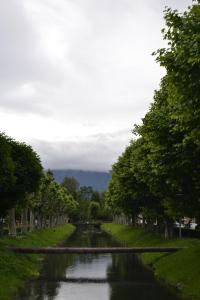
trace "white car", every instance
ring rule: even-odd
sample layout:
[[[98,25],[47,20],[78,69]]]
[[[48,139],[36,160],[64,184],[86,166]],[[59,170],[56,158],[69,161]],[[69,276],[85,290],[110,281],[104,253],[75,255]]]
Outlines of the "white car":
[[[196,229],[196,226],[199,224],[195,223],[190,223],[190,229]]]
[[[179,222],[175,221],[177,222],[174,222],[174,226],[177,227],[179,227],[179,225],[180,227]],[[182,228],[184,228],[184,224],[181,223],[181,229]]]

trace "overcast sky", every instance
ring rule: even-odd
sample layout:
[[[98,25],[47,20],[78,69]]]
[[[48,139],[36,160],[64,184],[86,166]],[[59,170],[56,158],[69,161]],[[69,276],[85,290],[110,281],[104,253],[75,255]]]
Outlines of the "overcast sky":
[[[8,0],[0,2],[0,130],[16,139],[31,144],[40,155],[44,168],[62,168],[96,170],[109,170],[119,155],[132,137],[131,130],[134,124],[139,122],[146,113],[153,98],[153,91],[158,88],[159,82],[164,73],[151,55],[153,51],[164,45],[160,31],[164,25],[163,14],[165,5],[182,10],[191,4],[192,0],[44,0]]]

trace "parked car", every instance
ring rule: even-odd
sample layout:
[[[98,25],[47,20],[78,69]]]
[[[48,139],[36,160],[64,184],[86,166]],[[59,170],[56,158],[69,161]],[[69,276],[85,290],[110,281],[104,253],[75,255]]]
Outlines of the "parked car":
[[[190,229],[196,229],[196,228],[198,224],[193,222],[191,222],[190,225]]]
[[[175,223],[174,221],[174,226],[177,227],[179,227],[180,225],[180,223],[176,221]],[[184,224],[181,223],[181,229],[182,228],[186,227],[184,225]]]

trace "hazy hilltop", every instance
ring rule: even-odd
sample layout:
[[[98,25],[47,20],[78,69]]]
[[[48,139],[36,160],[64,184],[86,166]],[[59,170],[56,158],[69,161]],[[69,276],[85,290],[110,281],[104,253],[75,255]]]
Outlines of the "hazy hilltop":
[[[80,185],[81,186],[92,186],[94,190],[103,191],[106,189],[108,182],[110,178],[110,174],[109,172],[89,171],[79,170],[57,169],[53,169],[55,170],[50,170],[53,172],[55,180],[60,183],[61,182],[62,182],[65,176],[72,177],[76,178]]]

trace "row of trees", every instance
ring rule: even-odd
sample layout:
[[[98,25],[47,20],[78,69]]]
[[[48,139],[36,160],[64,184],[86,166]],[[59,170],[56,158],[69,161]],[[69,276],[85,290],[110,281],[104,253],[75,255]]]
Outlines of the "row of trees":
[[[51,171],[45,172],[42,167],[39,156],[30,146],[16,141],[0,132],[0,222],[2,232],[5,225],[9,224],[9,231],[11,235],[16,235],[18,227],[23,234],[28,230],[41,229],[46,227],[50,227],[68,222],[70,219],[74,221],[82,222],[100,219],[107,217],[104,207],[104,199],[103,194],[95,190],[91,187],[85,186],[79,187],[78,181],[72,177],[65,177],[61,184],[55,182]]]
[[[102,220],[106,220],[109,218],[109,214],[105,208],[104,193],[98,191],[93,189],[91,186],[79,186],[79,182],[73,177],[65,177],[62,183],[62,187],[63,186],[71,193],[78,204],[78,209],[74,211],[72,217],[74,221],[80,222],[93,221]]]
[[[16,235],[16,227],[17,223],[20,223],[22,227],[22,232],[25,233],[28,229],[33,230],[35,227],[39,229],[65,223],[73,212],[77,209],[78,204],[68,190],[63,186],[55,182],[51,173],[49,172],[45,173],[41,164],[40,159],[35,151],[29,146],[24,143],[20,143],[0,133],[0,213],[1,227],[3,227],[3,222],[8,219],[10,234]]]
[[[200,224],[200,1],[197,1],[182,14],[169,8],[165,10],[166,29],[162,30],[165,39],[168,43],[168,47],[160,49],[154,53],[156,59],[166,70],[166,75],[161,81],[159,90],[155,92],[153,103],[142,121],[142,125],[135,125],[133,132],[137,137],[133,140],[112,168],[112,177],[106,195],[107,206],[117,214],[123,213],[129,216],[134,220],[139,216],[144,217],[146,226],[150,229],[156,223],[161,227],[165,226],[165,237],[170,235],[173,222],[183,216],[195,217]]]

